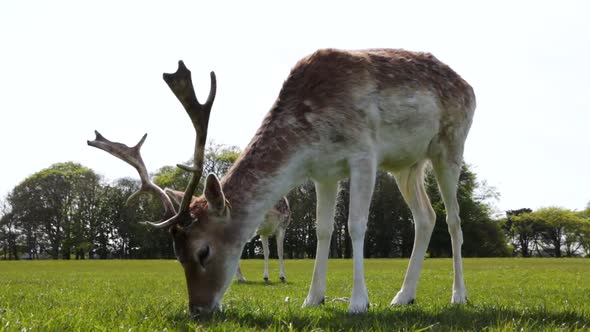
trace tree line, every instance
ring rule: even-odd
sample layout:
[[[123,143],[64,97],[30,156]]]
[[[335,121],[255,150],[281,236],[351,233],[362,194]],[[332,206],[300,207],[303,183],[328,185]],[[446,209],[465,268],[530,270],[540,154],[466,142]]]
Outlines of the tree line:
[[[128,197],[140,187],[139,179],[123,178],[109,182],[90,168],[74,162],[56,163],[28,177],[16,186],[0,203],[0,259],[43,259],[174,258],[171,239],[167,232],[146,227],[139,222],[148,220],[158,220],[163,212],[159,200],[143,195],[127,203]],[[495,189],[478,180],[471,166],[464,165],[460,176],[458,196],[464,236],[463,255],[467,257],[531,256],[552,257],[590,256],[590,205],[582,212],[553,207],[533,211],[527,208],[507,211],[504,218],[498,218],[491,204],[498,195]],[[378,172],[370,212],[365,242],[365,257],[409,257],[413,248],[414,228],[411,212],[404,201],[392,175],[385,172]],[[287,195],[292,211],[292,222],[286,234],[284,250],[286,258],[313,258],[316,250],[315,221],[315,188],[311,181],[292,189]],[[428,250],[429,257],[450,257],[452,253],[445,217],[445,209],[433,174],[429,171],[424,183],[436,214],[436,223]],[[352,249],[347,227],[349,190],[348,181],[341,181],[338,197],[330,253],[331,258],[351,258]],[[204,170],[222,176],[227,172],[240,153],[238,147],[210,144],[206,152]],[[155,184],[182,191],[188,182],[188,175],[174,166],[164,166],[152,174]],[[255,238],[244,247],[243,258],[261,257],[261,242]],[[275,242],[271,241],[271,257],[276,257]]]

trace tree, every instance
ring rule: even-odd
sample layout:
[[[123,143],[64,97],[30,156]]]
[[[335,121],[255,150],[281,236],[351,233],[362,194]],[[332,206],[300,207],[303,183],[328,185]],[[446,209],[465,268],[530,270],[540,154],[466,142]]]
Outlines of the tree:
[[[139,180],[124,178],[107,184],[93,171],[79,164],[69,162],[55,164],[28,177],[12,190],[0,208],[0,253],[4,259],[15,259],[23,256],[33,260],[47,254],[54,259],[85,258],[170,258],[174,256],[168,232],[154,231],[139,223],[143,221],[161,219],[162,203],[148,195],[142,195],[128,203],[127,199],[139,188]],[[393,176],[385,172],[378,172],[370,211],[364,249],[366,257],[409,257],[412,251],[414,234],[412,214],[400,194]],[[493,211],[488,201],[497,196],[497,192],[483,182],[478,182],[475,173],[467,166],[463,166],[458,193],[464,236],[463,255],[468,256],[499,256],[507,254],[505,239],[497,222],[491,219]],[[525,256],[535,247],[539,253],[541,244],[548,248],[550,241],[562,249],[565,255],[577,255],[590,250],[589,239],[590,209],[577,215],[586,222],[550,228],[551,224],[535,221],[515,218],[521,214],[532,211],[509,212],[503,226],[514,247]],[[315,185],[309,181],[292,190],[288,195],[292,212],[292,221],[285,238],[285,255],[292,258],[314,258],[316,253],[316,206]],[[351,257],[353,252],[348,232],[349,186],[347,179],[340,182],[337,199],[333,232],[329,257]],[[434,176],[431,171],[426,178],[426,187],[437,216],[437,222],[429,249],[431,257],[451,255],[450,239],[445,220],[445,208],[440,196]],[[239,148],[211,143],[206,152],[205,170],[221,177],[227,172],[238,157]],[[183,190],[188,180],[187,173],[171,166],[164,166],[152,176],[160,186]],[[261,242],[255,239],[246,245],[243,257],[256,257],[261,251]],[[275,242],[271,241],[271,253],[275,252]],[[536,225],[534,229],[527,229],[528,225]]]
[[[586,209],[578,213],[578,216],[584,220],[578,234],[578,238],[581,244],[584,251],[586,257],[590,257],[590,202],[589,202]]]
[[[349,180],[341,180],[339,186],[335,211],[335,228],[332,236],[331,245],[331,249],[332,257],[347,258],[352,258],[352,243],[348,231],[349,202],[350,198],[350,185]]]
[[[11,205],[14,216],[23,228],[29,254],[29,258],[35,258],[40,251],[44,251],[47,243],[48,251],[52,258],[57,259],[60,254],[65,259],[69,259],[72,252],[87,247],[88,240],[87,227],[89,211],[84,210],[94,208],[88,193],[95,190],[99,184],[99,176],[89,169],[79,164],[71,162],[55,164],[32,175],[27,178],[14,188],[8,199]]]
[[[533,220],[521,220],[515,221],[514,217],[517,217],[526,213],[532,212],[532,210],[527,208],[522,208],[522,209],[506,211],[506,218],[503,222],[503,228],[508,239],[511,243],[513,248],[513,254],[520,253],[522,257],[530,257],[531,255],[530,250],[535,242],[536,244],[537,226]]]
[[[19,230],[14,215],[11,211],[10,207],[6,200],[0,200],[0,240],[3,259],[12,259],[16,260],[19,259],[18,250]]]
[[[224,176],[240,154],[240,149],[235,146],[228,146],[211,142],[208,146],[205,152],[205,157],[203,169],[203,174],[213,173],[220,178]],[[156,184],[163,188],[170,188],[175,190],[184,191],[190,179],[190,174],[175,166],[164,166],[155,172],[153,177]],[[204,177],[199,184],[196,192],[202,192]],[[190,159],[185,163],[191,165],[194,161]]]
[[[307,182],[291,190],[287,196],[291,210],[291,223],[286,231],[284,249],[285,257],[294,258],[311,258],[315,257],[317,239],[315,234],[316,210],[316,204],[315,185],[310,181]]]
[[[586,242],[587,226],[587,220],[574,212],[566,209],[555,207],[546,207],[533,212],[527,212],[513,218],[516,224],[530,225],[530,232],[535,235],[537,252],[540,255],[548,254],[554,257],[562,257],[562,253],[568,256],[574,256],[579,252]]]
[[[463,255],[469,257],[483,257],[504,256],[508,255],[508,249],[499,222],[491,219],[492,211],[486,200],[492,199],[498,195],[493,188],[488,187],[483,183],[477,181],[476,175],[467,164],[463,164],[459,179],[458,188],[458,197],[464,242],[462,248]],[[431,257],[450,257],[452,253],[450,238],[447,229],[445,208],[440,195],[433,172],[429,171],[426,178],[426,188],[436,214],[436,223],[428,250]]]
[[[184,191],[189,182],[191,174],[175,166],[163,166],[154,173],[153,178],[154,183],[155,183],[162,188],[168,188],[181,191]]]
[[[240,155],[241,151],[237,146],[232,146],[214,143],[212,141],[208,146],[205,152],[204,168],[204,174],[213,173],[220,178],[226,174]]]
[[[111,210],[108,213],[113,217],[111,235],[112,250],[114,257],[121,258],[173,258],[174,256],[169,234],[160,230],[154,229],[147,227],[140,223],[149,220],[159,220],[162,215],[163,208],[160,200],[149,195],[142,195],[127,203],[128,197],[139,188],[139,180],[124,178],[118,180],[111,186],[109,196]]]
[[[365,257],[409,257],[412,249],[414,232],[411,212],[404,200],[398,188],[394,178],[391,174],[379,171],[377,175],[369,216],[368,227],[366,235],[365,248]]]

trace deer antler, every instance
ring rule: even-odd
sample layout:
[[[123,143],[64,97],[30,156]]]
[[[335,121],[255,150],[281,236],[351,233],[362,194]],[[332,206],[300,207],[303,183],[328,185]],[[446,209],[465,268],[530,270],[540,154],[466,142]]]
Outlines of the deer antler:
[[[194,90],[191,77],[191,73],[184,64],[182,60],[178,62],[178,70],[172,74],[163,74],[163,78],[173,92],[184,107],[192,122],[196,132],[196,137],[194,157],[194,162],[192,166],[177,164],[179,168],[192,173],[191,178],[187,187],[177,215],[172,219],[176,219],[187,214],[190,202],[202,175],[204,155],[208,124],[211,110],[216,94],[216,79],[214,71],[210,73],[211,81],[211,85],[209,95],[205,104],[200,104],[197,99]]]
[[[110,141],[103,136],[97,131],[95,131],[96,137],[94,141],[87,141],[87,144],[105,151],[124,161],[134,167],[139,174],[141,181],[141,188],[130,196],[127,200],[127,204],[141,193],[152,193],[158,196],[161,200],[165,209],[164,218],[168,219],[174,216],[176,213],[175,209],[170,199],[164,191],[150,180],[146,167],[142,159],[140,152],[141,147],[147,137],[146,133],[134,147],[129,147],[124,144]]]
[[[143,137],[137,145],[131,148],[121,143],[109,141],[96,131],[96,140],[88,141],[88,145],[104,150],[128,163],[137,169],[142,182],[142,188],[130,196],[128,202],[142,192],[149,192],[157,194],[161,199],[165,208],[165,220],[157,223],[149,222],[145,223],[157,228],[165,228],[176,224],[180,219],[188,216],[190,203],[202,174],[207,130],[210,114],[216,91],[216,78],[214,72],[211,72],[211,86],[208,98],[205,104],[200,104],[196,97],[191,78],[191,74],[182,61],[179,61],[178,70],[172,74],[163,73],[163,78],[185,109],[191,120],[196,132],[196,139],[193,166],[177,165],[181,169],[192,173],[191,177],[178,211],[176,212],[170,199],[164,191],[150,180],[139,151],[148,134]]]

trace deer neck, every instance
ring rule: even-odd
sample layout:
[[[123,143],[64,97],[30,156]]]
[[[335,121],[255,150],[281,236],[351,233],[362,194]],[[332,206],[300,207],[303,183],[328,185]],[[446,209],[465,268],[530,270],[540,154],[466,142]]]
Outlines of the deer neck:
[[[279,198],[305,179],[304,166],[306,138],[297,127],[289,126],[289,119],[281,119],[279,110],[272,110],[268,115],[260,128],[244,152],[222,180],[222,188],[226,197],[232,206],[232,217],[249,237],[262,221],[267,211],[271,209]]]

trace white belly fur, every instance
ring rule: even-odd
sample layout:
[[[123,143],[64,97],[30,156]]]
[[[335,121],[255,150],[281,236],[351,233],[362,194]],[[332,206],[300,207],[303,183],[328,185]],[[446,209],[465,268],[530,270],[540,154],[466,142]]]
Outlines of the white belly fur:
[[[324,138],[320,144],[310,146],[304,155],[308,155],[306,168],[310,170],[309,176],[314,180],[341,179],[349,176],[349,163],[351,159],[368,157],[376,158],[378,164],[382,168],[395,171],[412,165],[421,160],[427,158],[429,144],[438,133],[440,125],[441,109],[434,95],[428,91],[383,91],[379,96],[367,99],[359,105],[356,112],[364,112],[363,117],[365,122],[354,125],[366,127],[356,131],[360,134],[343,143],[333,143]],[[347,129],[347,124],[342,124],[343,131]]]

